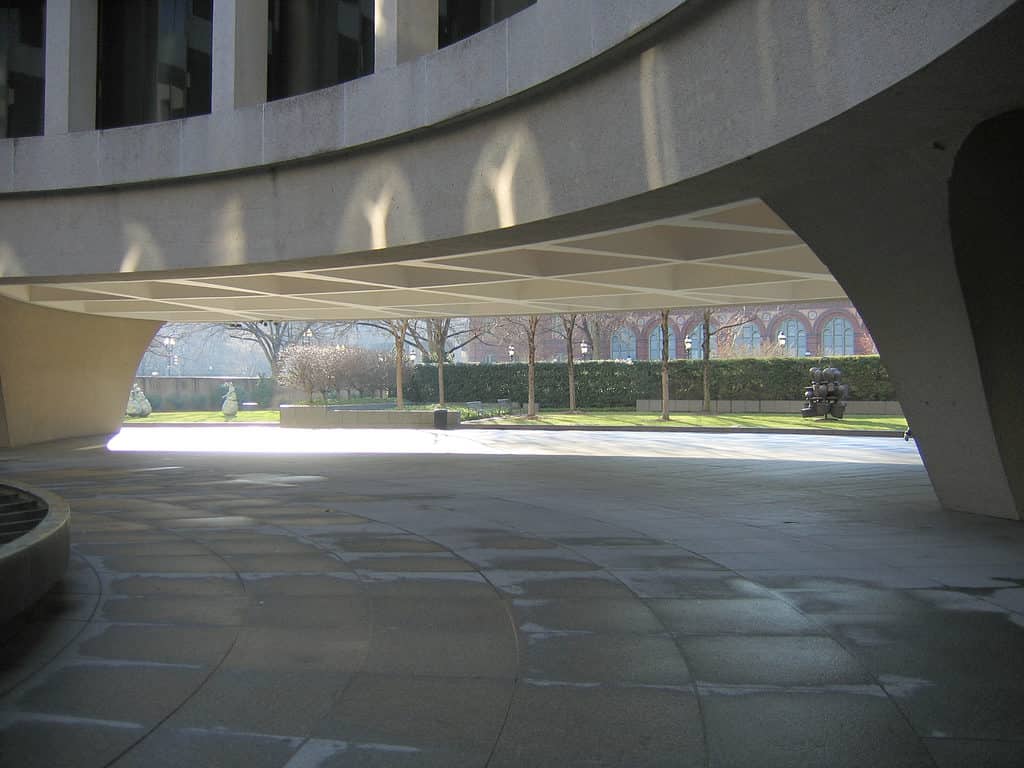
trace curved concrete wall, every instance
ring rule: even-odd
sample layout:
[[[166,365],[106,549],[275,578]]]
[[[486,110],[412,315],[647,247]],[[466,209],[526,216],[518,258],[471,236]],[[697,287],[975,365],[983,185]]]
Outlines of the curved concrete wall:
[[[13,541],[0,545],[0,623],[12,618],[37,602],[65,573],[69,559],[70,545],[70,511],[66,502],[55,494],[19,483],[16,488],[39,498],[48,505],[47,515],[34,529]]]
[[[60,438],[114,433],[120,428],[136,367],[147,345],[159,328],[161,323],[89,316],[38,307],[0,297],[0,448],[10,447]]]
[[[826,122],[907,77],[993,18],[1009,1],[956,4],[937,12],[924,0],[882,8],[870,3],[703,3],[692,0],[610,58],[537,92],[441,129],[405,134],[408,141],[375,143],[358,150],[239,174],[147,185],[0,197],[0,276],[128,273],[308,260],[339,264],[339,254],[366,261],[373,250],[386,260],[408,255],[386,249],[413,245],[432,251],[480,248],[644,220],[692,209],[690,201],[676,195],[656,203],[640,196],[743,160]],[[218,158],[256,141],[267,160],[266,125],[240,109],[222,117],[232,123],[216,140],[176,141],[177,133],[208,118],[129,129],[136,138],[115,153],[98,152],[99,132],[67,135],[68,148],[42,152],[28,165],[43,169],[50,187],[67,187],[87,178],[98,161],[93,183],[173,177],[193,160],[180,161],[184,153]],[[341,113],[329,90],[262,107],[264,115],[282,109],[280,140],[328,151]],[[429,119],[416,116],[415,86],[390,81],[428,64],[414,62],[344,87],[368,90],[361,114],[380,103],[380,124],[396,126],[377,135],[393,135]],[[483,107],[507,91],[486,95],[488,68],[474,58],[479,40],[438,57],[461,56],[456,82],[477,93]],[[516,47],[544,58],[546,24]],[[507,35],[533,18],[528,11],[502,25]],[[282,161],[299,152],[283,146],[270,155]],[[721,189],[718,201],[738,200],[740,190]],[[607,12],[621,3],[592,3]],[[614,213],[593,209],[615,203]]]
[[[389,69],[330,88],[295,97],[179,120],[116,129],[24,138],[0,142],[0,192],[26,192],[116,185],[224,172],[286,162],[356,148],[444,122],[527,91],[601,55],[687,0],[633,0],[621,3],[558,0],[538,3],[460,42]]]

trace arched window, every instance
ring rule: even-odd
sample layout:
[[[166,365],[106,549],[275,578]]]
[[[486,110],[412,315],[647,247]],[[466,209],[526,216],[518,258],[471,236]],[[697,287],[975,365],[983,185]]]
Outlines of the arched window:
[[[842,317],[833,317],[825,326],[822,333],[822,354],[826,356],[841,356],[854,354],[854,336],[853,327],[850,321]]]
[[[779,354],[786,356],[804,357],[807,353],[807,331],[803,323],[796,319],[791,318],[781,322],[776,329],[773,341],[777,344],[778,335],[780,331],[786,335],[786,345],[779,348]]]
[[[688,356],[691,359],[703,359],[702,348],[704,333],[704,325],[701,323],[691,329],[687,336],[691,340],[691,345]],[[711,328],[712,334],[710,338],[710,357],[717,357],[717,341],[716,326],[712,323]]]
[[[662,356],[662,327],[659,325],[654,327],[649,336],[649,360],[661,360]],[[673,359],[677,357],[676,350],[676,338],[674,330],[670,324],[668,338],[668,353],[669,359]]]
[[[733,344],[736,355],[748,357],[758,355],[761,350],[762,338],[758,326],[752,322],[748,322],[736,330]]]
[[[610,349],[612,359],[617,360],[636,359],[637,342],[636,335],[629,329],[623,326],[619,328],[612,334]]]

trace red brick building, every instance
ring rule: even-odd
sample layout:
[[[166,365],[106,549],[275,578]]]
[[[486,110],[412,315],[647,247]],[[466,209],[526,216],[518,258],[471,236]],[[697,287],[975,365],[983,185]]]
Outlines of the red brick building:
[[[877,353],[877,349],[863,321],[849,301],[833,301],[801,304],[764,305],[753,307],[717,307],[711,313],[711,357],[805,356],[814,357]],[[660,315],[656,312],[631,312],[615,314],[582,314],[574,335],[574,356],[578,359],[640,360],[661,359]],[[498,320],[490,332],[465,347],[465,362],[489,362],[522,361],[526,359],[526,345],[522,330],[516,325]],[[671,358],[700,358],[704,319],[704,309],[672,310],[669,319],[669,349]],[[565,360],[566,344],[560,316],[543,317],[537,336],[537,360],[542,361]]]

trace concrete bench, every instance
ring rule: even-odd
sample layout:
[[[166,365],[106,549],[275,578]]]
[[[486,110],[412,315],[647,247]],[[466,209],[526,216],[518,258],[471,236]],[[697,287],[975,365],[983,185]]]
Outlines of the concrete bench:
[[[310,406],[280,405],[280,426],[286,428],[434,428],[434,410],[349,410],[330,408],[326,406]],[[461,421],[458,411],[447,411],[446,420],[448,428],[458,427]]]

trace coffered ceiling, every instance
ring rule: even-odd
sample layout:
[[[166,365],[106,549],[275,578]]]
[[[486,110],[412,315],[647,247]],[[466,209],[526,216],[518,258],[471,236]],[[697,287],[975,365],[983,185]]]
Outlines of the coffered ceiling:
[[[91,314],[168,321],[337,320],[507,315],[642,310],[704,306],[793,302],[845,298],[845,294],[813,252],[762,201],[749,201],[630,227],[516,247],[380,263],[275,271],[257,274],[232,274],[230,268],[211,268],[197,277],[193,270],[188,277],[162,276],[151,280],[136,274],[53,282],[9,281],[0,283],[0,294],[47,307]]]

